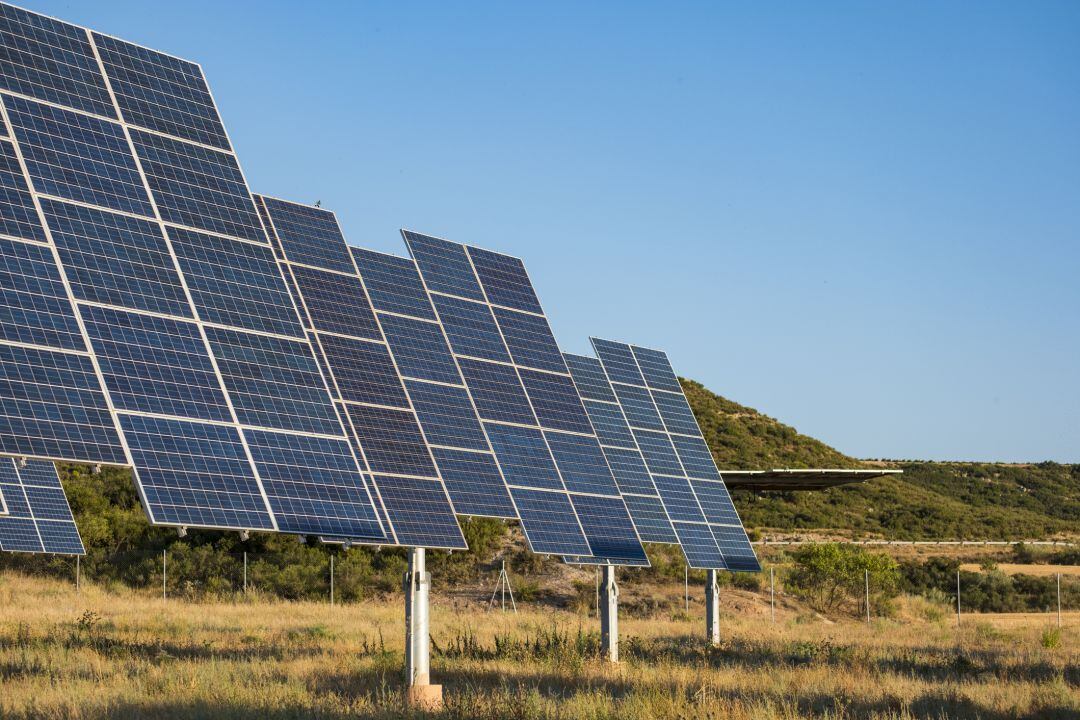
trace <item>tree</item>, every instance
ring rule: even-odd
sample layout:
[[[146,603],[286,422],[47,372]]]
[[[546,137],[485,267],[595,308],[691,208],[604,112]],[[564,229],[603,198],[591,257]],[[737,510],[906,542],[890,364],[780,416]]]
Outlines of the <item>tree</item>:
[[[856,604],[864,595],[865,574],[868,573],[873,594],[879,601],[897,596],[900,578],[899,567],[895,560],[881,553],[870,553],[858,546],[830,543],[807,545],[793,552],[794,567],[788,574],[785,586],[795,594],[807,600],[812,607],[824,613],[834,612],[846,604]]]

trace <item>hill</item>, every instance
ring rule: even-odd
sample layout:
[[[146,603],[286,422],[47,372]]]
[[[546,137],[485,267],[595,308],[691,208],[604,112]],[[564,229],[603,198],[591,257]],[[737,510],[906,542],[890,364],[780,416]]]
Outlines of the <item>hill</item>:
[[[738,491],[734,499],[747,528],[775,530],[832,530],[859,536],[875,536],[890,539],[1036,539],[1080,529],[1080,466],[1051,463],[1012,465],[991,463],[894,461],[874,464],[903,469],[905,474],[819,492],[754,494]],[[856,468],[868,465],[755,410],[716,395],[696,381],[682,379],[684,390],[720,468],[732,469],[803,468]]]

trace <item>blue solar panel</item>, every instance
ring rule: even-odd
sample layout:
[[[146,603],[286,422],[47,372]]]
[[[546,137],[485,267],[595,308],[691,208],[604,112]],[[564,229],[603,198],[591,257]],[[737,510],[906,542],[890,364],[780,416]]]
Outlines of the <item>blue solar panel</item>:
[[[311,316],[318,319],[318,330],[366,339],[381,340],[379,326],[360,280],[354,275],[348,276],[337,273],[294,265],[291,269],[298,290]]]
[[[0,56],[0,85],[3,89],[115,119],[116,114],[85,31],[74,26],[3,3],[0,7],[0,44],[5,50]]]
[[[677,455],[667,433],[642,430],[634,430],[633,432],[639,448],[650,471],[654,474],[683,475],[683,471]]]
[[[469,248],[469,255],[474,265],[477,275],[489,301],[493,304],[530,312],[542,314],[542,309],[523,264],[520,259],[477,248]]]
[[[582,399],[586,401],[599,401],[611,403],[616,403],[617,399],[604,373],[603,368],[598,360],[594,358],[566,353],[564,359],[573,378]]]
[[[158,523],[203,527],[226,527],[271,530],[274,525],[251,466],[246,457],[238,430],[232,427],[139,416],[120,415],[121,421],[135,464],[135,472],[140,483],[152,521]]]
[[[69,353],[0,344],[0,453],[4,454],[96,463],[125,464],[126,458],[89,357]]]
[[[459,514],[511,518],[516,517],[516,512],[494,456],[489,452],[471,452],[435,446],[432,451],[447,489]]]
[[[303,333],[293,301],[283,281],[272,251],[269,247],[177,228],[170,228],[169,235],[195,305],[202,321],[251,330],[303,338]]]
[[[390,477],[381,477],[377,480],[380,496],[388,514],[392,519],[397,542],[402,545],[458,549],[464,547],[461,531],[452,508],[447,501],[445,487],[441,481],[426,479]]]
[[[433,301],[454,352],[458,355],[510,363],[511,359],[504,343],[491,311],[487,305],[447,296],[435,295]]]
[[[234,155],[134,129],[130,135],[162,218],[167,222],[263,243],[266,239],[239,166]]]
[[[536,420],[515,369],[511,366],[463,358],[459,358],[459,367],[466,383],[470,390],[481,419],[529,425],[536,425]]]
[[[718,546],[715,538],[708,525],[700,524],[692,524],[675,521],[673,526],[689,565],[696,568],[727,569],[725,559]]]
[[[485,299],[464,246],[424,235],[403,230],[402,233],[429,292],[440,293],[481,301]],[[458,350],[455,346],[455,351],[459,354],[468,354]]]
[[[542,427],[593,435],[593,429],[571,378],[567,375],[559,375],[525,369],[519,369],[521,380],[531,401],[537,417]]]
[[[669,362],[665,353],[656,350],[634,346],[632,350],[646,384],[650,388],[656,390],[665,390],[682,395],[683,390]]]
[[[580,520],[595,558],[615,564],[627,565],[648,566],[649,562],[624,502],[620,497],[599,497],[587,495],[571,495],[572,502]]]
[[[349,250],[345,244],[335,217],[332,213],[308,206],[260,196],[269,215],[274,231],[286,258],[291,262],[344,273],[352,275],[355,270]]]
[[[701,478],[713,480],[723,480],[716,466],[710,450],[702,438],[673,435],[671,437],[674,444],[681,463],[688,476],[692,478]]]
[[[698,499],[708,522],[729,525],[741,525],[741,522],[735,510],[725,484],[718,482],[691,479],[691,484]]]
[[[610,447],[604,447],[603,450],[621,493],[625,496],[630,493],[642,495],[657,495],[657,491],[639,450]]]
[[[699,434],[697,422],[685,398],[681,392],[677,394],[663,391],[654,391],[652,395],[665,427],[668,432],[695,436]]]
[[[42,199],[42,208],[74,295],[77,299],[188,318],[193,316],[160,226],[155,222],[51,200]]]
[[[648,390],[643,387],[632,386],[614,382],[613,387],[628,421],[632,427],[658,431],[664,431],[664,425],[650,394]]]
[[[332,405],[319,369],[306,343],[214,327],[206,327],[206,334],[217,360],[224,383],[241,424],[259,427],[333,435],[341,434],[340,421]]]
[[[645,383],[629,345],[595,338],[590,339],[608,379],[612,382],[624,383],[630,385],[643,387]]]
[[[207,85],[198,66],[192,63],[158,53],[94,32],[94,40],[117,101],[126,122],[170,135],[229,150],[230,146]]]
[[[347,537],[378,537],[382,532],[369,491],[358,468],[356,459],[345,440],[322,438],[252,430],[245,433],[279,531],[302,534],[325,535],[341,535]]]
[[[741,526],[712,525],[713,534],[722,553],[728,569],[732,571],[760,572],[761,568],[745,532]]]
[[[568,495],[562,492],[550,492],[512,487],[511,492],[524,528],[529,526],[528,541],[533,552],[543,554],[559,554],[571,556],[587,556],[592,552]]]
[[[660,498],[655,496],[624,494],[624,501],[642,540],[648,542],[671,544],[678,543],[678,537],[675,533],[667,512]]]
[[[563,373],[567,371],[561,353],[550,332],[546,319],[542,317],[496,307],[494,313],[515,365]]]
[[[14,237],[45,242],[46,239],[19,163],[12,143],[8,141],[0,141],[0,233]],[[6,134],[1,125],[0,133]]]
[[[584,403],[587,413],[598,438],[603,445],[622,448],[636,448],[636,443],[624,416],[618,404],[598,401],[585,400]]]
[[[430,444],[484,451],[489,449],[487,441],[467,392],[463,387],[450,386],[407,380],[406,385],[421,425]]]
[[[85,346],[68,297],[51,251],[46,247],[0,238],[0,340],[82,351]]]
[[[372,303],[377,310],[429,320],[436,319],[429,297],[413,261],[407,259],[353,247],[351,251],[370,295]]]
[[[653,474],[653,479],[671,519],[677,521],[702,523],[706,520],[699,501],[694,492],[689,480],[684,477]]]
[[[198,328],[194,323],[86,305],[82,310],[83,319],[113,404],[116,409],[224,422],[229,422],[231,417],[224,395]]]
[[[66,110],[10,96],[3,96],[5,105],[35,190],[45,194],[145,216],[153,215],[147,194],[122,128],[117,124]]]
[[[67,500],[53,464],[46,461],[29,461],[20,469],[14,459],[0,459],[0,494],[5,498],[8,514],[0,516],[0,551],[82,555],[84,549]]]
[[[596,438],[592,437],[550,431],[546,431],[544,435],[567,489],[573,492],[617,496],[619,493],[604,455]],[[589,529],[583,525],[588,533]]]
[[[346,401],[403,408],[408,408],[409,403],[387,348],[384,344],[330,335],[321,336],[320,343],[342,399]]]
[[[373,472],[428,477],[436,477],[436,472],[414,414],[409,411],[358,405],[348,405],[347,410],[361,447]]]
[[[509,485],[554,490],[565,490],[558,471],[546,444],[543,434],[539,429],[528,428],[490,423],[485,424],[491,444]]]
[[[383,315],[380,319],[389,346],[392,351],[399,370],[402,376],[443,383],[460,384],[462,380],[440,326],[435,323],[392,315]]]

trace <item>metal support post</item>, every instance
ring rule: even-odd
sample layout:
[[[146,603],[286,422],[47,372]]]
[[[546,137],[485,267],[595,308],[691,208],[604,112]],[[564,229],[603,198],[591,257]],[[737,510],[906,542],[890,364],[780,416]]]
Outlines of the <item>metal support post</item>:
[[[430,665],[429,602],[430,576],[426,569],[424,548],[412,548],[409,552],[409,567],[404,577],[403,588],[405,592],[405,620],[406,634],[405,653],[407,692],[407,702],[410,707],[429,711],[442,709],[442,686],[430,684]]]
[[[603,597],[600,607],[601,635],[602,650],[609,662],[615,663],[619,662],[618,613],[618,607],[619,589],[616,581],[614,565],[604,565],[603,570],[603,581],[601,587],[601,593]]]
[[[775,586],[775,573],[774,568],[770,567],[770,581],[771,603],[771,620],[775,625],[776,619]]]
[[[248,552],[244,551],[243,556],[243,589],[245,596],[248,592],[248,558],[247,553]]]
[[[330,556],[330,565],[329,567],[330,573],[329,577],[330,581],[330,605],[333,609],[335,601],[335,572],[334,574],[335,566],[335,559],[333,553]]]
[[[707,638],[710,645],[715,646],[719,645],[720,641],[719,614],[719,587],[717,579],[717,573],[716,569],[709,569],[706,586],[706,622]]]
[[[162,559],[163,559],[162,566],[162,579],[163,601],[167,601],[167,550],[163,550]]]
[[[76,595],[80,594],[81,590],[81,556],[76,555]],[[1060,580],[1059,582],[1059,590],[1060,588]],[[1060,602],[1059,607],[1060,609]],[[1060,610],[1059,613],[1060,616]]]
[[[1057,585],[1057,626],[1060,630],[1062,626],[1061,595],[1061,573],[1058,573],[1056,577]]]
[[[864,570],[865,592],[865,598],[866,620],[867,624],[870,624],[871,620],[870,607],[869,582],[868,569]]]
[[[689,614],[689,596],[688,573],[688,565],[684,565],[684,591],[685,611]]]
[[[960,571],[958,568],[956,578],[957,600],[956,606],[957,612],[957,626],[959,627],[961,623],[961,592]]]

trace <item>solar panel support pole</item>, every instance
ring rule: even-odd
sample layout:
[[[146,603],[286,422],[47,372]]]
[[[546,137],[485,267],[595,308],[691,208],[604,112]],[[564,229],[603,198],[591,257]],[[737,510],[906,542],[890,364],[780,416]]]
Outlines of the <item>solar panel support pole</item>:
[[[429,711],[442,709],[442,686],[430,684],[430,664],[429,603],[430,575],[426,570],[425,548],[412,548],[409,552],[409,567],[404,577],[406,644],[406,658],[407,704],[412,708]]]
[[[715,646],[719,645],[720,641],[719,614],[719,587],[717,579],[717,573],[716,569],[709,569],[706,586],[706,622],[707,638],[710,645]]]
[[[80,594],[81,588],[81,556],[76,555],[76,595]],[[1059,593],[1059,625],[1060,623],[1060,591]],[[1060,590],[1060,579],[1059,581],[1059,592]]]
[[[601,639],[602,650],[609,662],[615,663],[619,662],[618,639],[618,605],[619,591],[615,575],[616,566],[608,564],[603,567],[603,578],[601,586],[602,601],[600,605]]]

